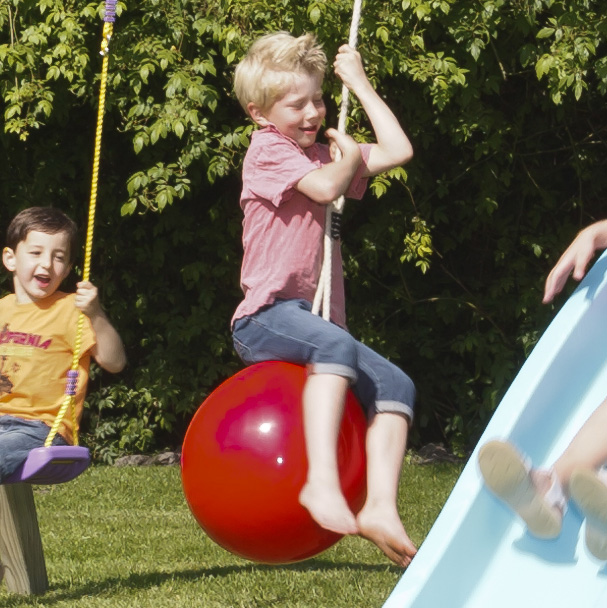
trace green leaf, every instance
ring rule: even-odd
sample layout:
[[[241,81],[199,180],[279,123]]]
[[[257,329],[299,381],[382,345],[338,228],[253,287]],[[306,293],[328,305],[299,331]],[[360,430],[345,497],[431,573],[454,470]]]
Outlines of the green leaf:
[[[548,27],[543,27],[537,34],[537,38],[542,39],[548,38],[554,35],[556,30],[554,29],[556,28]]]

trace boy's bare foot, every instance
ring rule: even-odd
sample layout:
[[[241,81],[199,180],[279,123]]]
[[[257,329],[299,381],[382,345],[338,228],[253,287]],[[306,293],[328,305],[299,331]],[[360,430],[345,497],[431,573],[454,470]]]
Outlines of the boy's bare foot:
[[[315,485],[308,482],[304,486],[299,495],[299,503],[308,510],[312,518],[323,528],[339,534],[355,534],[359,532],[356,520],[341,491],[333,491],[325,485]]]
[[[391,508],[366,504],[357,516],[359,534],[372,542],[390,559],[399,566],[406,567],[410,564],[417,550],[405,530],[398,514],[395,509]]]

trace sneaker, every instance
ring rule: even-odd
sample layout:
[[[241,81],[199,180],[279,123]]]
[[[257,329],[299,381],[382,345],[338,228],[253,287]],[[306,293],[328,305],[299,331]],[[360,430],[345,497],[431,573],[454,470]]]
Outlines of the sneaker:
[[[480,449],[478,459],[481,473],[489,489],[521,517],[526,524],[530,533],[537,537],[545,539],[555,538],[560,534],[566,502],[560,483],[553,471],[545,471],[551,477],[551,486],[543,496],[537,489],[529,463],[510,443],[499,441],[491,441]]]

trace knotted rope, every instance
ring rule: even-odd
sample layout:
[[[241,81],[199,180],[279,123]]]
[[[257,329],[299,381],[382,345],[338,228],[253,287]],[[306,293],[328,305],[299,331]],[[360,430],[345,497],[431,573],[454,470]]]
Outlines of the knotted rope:
[[[327,206],[323,243],[324,252],[322,265],[317,288],[314,299],[312,313],[318,315],[322,304],[322,315],[325,320],[330,320],[332,264],[333,242],[338,242],[340,238],[341,219],[345,200],[343,195]],[[348,43],[351,48],[355,49],[357,44],[362,5],[362,0],[355,0],[354,3]],[[342,87],[342,95],[338,125],[338,132],[345,134],[347,117],[349,109],[349,91],[345,83]],[[338,149],[335,161],[341,160],[341,154]]]

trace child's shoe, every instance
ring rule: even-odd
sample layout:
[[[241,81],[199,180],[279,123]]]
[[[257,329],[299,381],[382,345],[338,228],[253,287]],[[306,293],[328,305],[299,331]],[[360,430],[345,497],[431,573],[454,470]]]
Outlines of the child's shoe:
[[[511,444],[500,441],[490,441],[480,449],[478,459],[481,472],[488,487],[494,494],[512,508],[525,522],[530,533],[540,538],[548,539],[557,537],[560,533],[566,505],[566,500],[559,481],[553,471],[532,472],[530,466]],[[547,475],[550,486],[545,494],[540,493],[536,484],[536,477]]]
[[[593,470],[581,469],[573,472],[569,484],[570,494],[586,518],[585,542],[590,552],[599,559],[607,561],[607,486],[604,471],[597,475]]]

